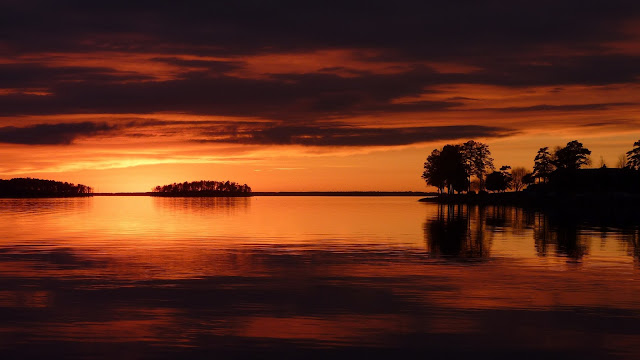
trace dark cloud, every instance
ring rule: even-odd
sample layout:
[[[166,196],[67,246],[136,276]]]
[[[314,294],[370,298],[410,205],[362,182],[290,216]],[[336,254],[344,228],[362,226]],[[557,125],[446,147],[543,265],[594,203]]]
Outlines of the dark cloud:
[[[433,110],[447,109],[459,105],[459,102],[433,101],[423,101],[406,104],[396,104],[392,101],[398,97],[419,95],[425,92],[424,84],[434,73],[421,69],[409,73],[390,75],[370,74],[366,76],[344,78],[334,74],[310,74],[280,75],[265,79],[249,79],[226,76],[209,76],[208,72],[191,72],[175,80],[116,83],[96,82],[60,82],[50,86],[51,96],[42,96],[23,94],[0,95],[0,107],[5,115],[21,115],[75,113],[143,113],[167,111],[214,115],[263,117],[272,119],[306,121],[323,118],[382,112]]]
[[[18,89],[29,88],[49,88],[57,84],[61,84],[69,82],[84,82],[92,84],[131,81],[145,81],[152,80],[153,77],[131,72],[126,73],[118,72],[111,68],[105,67],[94,67],[64,66],[52,67],[42,63],[28,64],[12,63],[14,64],[0,64],[0,88]]]
[[[640,61],[640,56],[626,55],[600,54],[600,55],[562,56],[550,56],[530,57],[522,59],[493,59],[489,61],[475,63],[482,69],[471,73],[450,75],[444,78],[444,82],[459,83],[469,83],[520,87],[539,86],[574,85],[598,85],[628,83],[636,83],[640,75],[640,69],[637,65]]]
[[[596,122],[592,122],[580,124],[581,127],[615,127],[619,129],[623,127],[635,127],[635,123],[628,119],[622,119],[617,118],[613,119],[607,119],[607,121]]]
[[[382,146],[405,145],[424,142],[480,137],[497,137],[515,134],[513,130],[497,127],[468,125],[395,128],[363,128],[335,125],[297,126],[268,126],[248,129],[237,129],[233,132],[225,131],[214,131],[206,133],[212,139],[205,139],[195,140],[201,142],[234,143],[264,145],[292,145],[315,146]]]
[[[640,62],[640,58],[618,56],[608,59],[576,59],[558,68],[552,65],[518,66],[499,70],[502,64],[467,74],[440,74],[426,67],[417,66],[406,72],[395,74],[380,74],[364,73],[359,76],[344,77],[330,73],[283,74],[257,79],[233,77],[222,73],[233,68],[238,64],[208,63],[197,66],[210,66],[213,70],[188,72],[173,80],[159,81],[121,81],[136,78],[118,74],[110,75],[95,69],[80,69],[72,68],[52,69],[29,66],[27,71],[18,66],[23,71],[4,76],[0,65],[0,78],[6,79],[10,87],[25,88],[45,88],[52,94],[47,96],[17,93],[0,96],[0,106],[5,116],[22,115],[87,113],[148,113],[165,111],[212,115],[258,117],[307,123],[318,119],[337,118],[366,114],[439,111],[455,109],[469,98],[453,97],[443,101],[421,101],[398,103],[396,99],[406,97],[417,97],[433,91],[428,87],[454,83],[517,86],[521,87],[539,85],[578,84],[591,73],[598,73],[588,80],[594,84],[632,82],[640,73],[640,68],[631,65]],[[505,111],[534,110],[598,110],[619,103],[556,107],[545,105],[523,109],[501,109]],[[172,57],[161,61],[175,61]]]
[[[452,56],[481,56],[510,53],[541,44],[569,44],[573,46],[589,47],[602,40],[621,39],[625,36],[616,25],[638,13],[640,4],[632,0],[589,1],[570,0],[564,1],[411,1],[263,1],[259,0],[236,2],[194,1],[188,4],[151,1],[118,1],[102,2],[56,1],[55,5],[47,1],[27,1],[4,1],[0,9],[0,29],[7,44],[13,51],[70,51],[102,49],[136,51],[213,54],[237,54],[270,51],[344,47],[394,49],[395,53],[422,59],[445,58]]]
[[[12,90],[0,96],[1,116],[95,113],[137,114],[159,112],[263,118],[285,124],[275,129],[261,129],[265,134],[247,134],[254,143],[281,143],[300,141],[305,133],[320,144],[352,143],[350,128],[326,129],[317,124],[351,116],[387,114],[392,123],[394,114],[406,112],[425,113],[460,109],[469,98],[453,93],[447,100],[398,102],[402,98],[418,98],[448,84],[475,84],[513,87],[628,84],[637,83],[640,76],[640,56],[604,52],[605,43],[632,41],[627,24],[640,18],[640,2],[634,1],[445,1],[258,1],[226,2],[206,1],[168,4],[155,1],[112,1],[108,2],[11,0],[0,3],[0,49],[10,61],[0,64],[0,88]],[[236,75],[246,69],[243,56],[326,50],[350,50],[362,64],[389,61],[402,65],[392,74],[373,73],[370,67],[357,68],[355,64],[318,64],[319,71],[303,74],[282,72],[255,78]],[[57,66],[46,62],[48,53],[74,53],[68,60],[101,51],[118,52],[118,60],[128,53],[147,53],[153,62],[178,67],[172,79],[153,77],[153,69],[139,73],[118,71],[108,60],[101,67]],[[41,124],[30,128],[2,128],[2,142],[66,144],[92,131],[90,127],[75,130],[59,128],[50,141],[38,135]],[[495,109],[501,111],[574,111],[605,110],[623,103],[608,103],[577,105],[540,105]],[[375,141],[410,143],[430,132],[393,130],[388,141],[375,131],[357,136],[365,145]],[[472,69],[465,73],[442,73],[426,65],[434,63],[465,65]],[[203,60],[198,57],[204,55],[233,60]],[[42,90],[46,96],[29,93],[30,89]],[[30,63],[20,63],[20,57],[28,54]],[[320,126],[316,135],[308,133],[313,126]]]
[[[510,86],[514,87],[635,83],[640,75],[640,56],[587,56],[572,58],[546,58],[544,64],[504,64],[499,62],[482,64],[483,68],[466,74],[442,74],[426,66],[414,66],[403,72],[391,74],[376,74],[364,71],[349,77],[324,72],[301,74],[278,74],[263,78],[238,78],[225,73],[241,67],[238,62],[198,61],[185,61],[170,57],[155,60],[204,70],[190,71],[178,74],[175,80],[154,81],[144,76],[118,73],[105,68],[89,68],[73,67],[55,68],[33,65],[0,65],[0,78],[4,87],[20,89],[39,88],[50,92],[49,96],[15,93],[0,96],[0,106],[4,116],[85,113],[132,113],[177,112],[210,115],[257,117],[306,123],[320,119],[337,118],[369,114],[411,112],[429,112],[455,109],[469,98],[455,97],[439,101],[420,101],[399,103],[395,99],[417,97],[436,91],[430,89],[440,85],[453,84],[477,84]],[[608,104],[590,105],[560,108],[551,106],[532,107],[528,110],[599,110]],[[521,109],[502,109],[506,111],[517,111]]]
[[[150,59],[155,61],[187,68],[196,68],[207,71],[209,75],[214,74],[223,73],[242,68],[245,64],[240,61],[224,61],[202,60],[187,60],[175,57],[157,57]]]
[[[178,121],[156,120],[143,120],[121,121],[112,125],[90,122],[73,123],[41,124],[21,128],[12,126],[0,128],[0,143],[6,143],[32,145],[52,145],[71,144],[76,138],[103,135],[107,133],[137,137],[149,135],[143,129],[151,129],[164,134],[173,132],[193,134],[195,142],[258,145],[346,146],[382,146],[405,145],[424,142],[464,138],[505,136],[515,134],[514,130],[499,127],[474,125],[389,128],[373,128],[355,127],[340,123],[300,125],[288,125],[284,123],[241,121]]]
[[[555,105],[542,104],[538,105],[518,107],[490,108],[481,110],[488,110],[506,112],[518,112],[541,111],[578,111],[601,110],[608,110],[614,107],[623,106],[638,105],[635,103],[595,103],[593,104],[577,104]]]
[[[91,136],[107,132],[115,129],[117,127],[103,123],[82,122],[79,123],[39,124],[22,128],[12,126],[0,127],[0,143],[22,144],[29,145],[66,145],[70,144],[76,139],[80,137]]]

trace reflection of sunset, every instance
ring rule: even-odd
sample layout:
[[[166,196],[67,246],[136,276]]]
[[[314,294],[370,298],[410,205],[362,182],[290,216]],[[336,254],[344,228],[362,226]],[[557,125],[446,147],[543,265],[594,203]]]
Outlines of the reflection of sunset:
[[[561,327],[567,317],[587,325],[582,331],[597,337],[606,336],[597,330],[603,320],[590,316],[590,310],[605,308],[622,316],[605,318],[615,323],[637,317],[640,289],[633,284],[637,274],[637,229],[589,228],[556,220],[545,214],[507,207],[438,206],[403,197],[298,197],[198,198],[99,197],[78,199],[1,199],[0,230],[6,237],[0,249],[0,308],[25,315],[38,311],[49,314],[30,323],[20,322],[24,340],[35,341],[42,338],[76,344],[91,342],[119,344],[131,340],[145,346],[186,349],[227,345],[284,342],[318,348],[362,346],[376,348],[408,347],[438,349],[445,345],[434,341],[440,335],[461,341],[481,337],[483,346],[496,347],[496,340],[510,335],[517,346],[525,346],[552,327],[568,338],[577,330]],[[549,349],[575,348],[578,344],[564,341],[545,341]],[[6,323],[0,329],[4,335],[16,330]]]

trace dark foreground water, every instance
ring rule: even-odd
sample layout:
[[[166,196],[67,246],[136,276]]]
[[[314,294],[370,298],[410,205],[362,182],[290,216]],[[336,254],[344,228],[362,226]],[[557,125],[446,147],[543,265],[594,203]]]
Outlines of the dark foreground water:
[[[505,359],[640,359],[640,251],[638,225],[612,216],[606,222],[559,212],[548,215],[507,207],[450,207],[421,203],[409,197],[308,197],[192,198],[101,197],[81,199],[0,200],[0,359],[83,358],[120,359],[163,358],[391,358],[395,357]]]

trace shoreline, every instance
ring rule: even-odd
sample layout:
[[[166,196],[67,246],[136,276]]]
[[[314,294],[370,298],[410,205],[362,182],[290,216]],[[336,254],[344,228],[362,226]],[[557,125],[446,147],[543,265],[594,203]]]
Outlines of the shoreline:
[[[581,209],[588,209],[609,210],[613,208],[620,209],[636,208],[640,201],[640,194],[623,192],[592,192],[570,193],[543,192],[529,191],[522,191],[520,192],[513,192],[482,194],[442,194],[431,197],[427,197],[417,200],[420,202],[424,202],[453,205],[463,204],[468,205],[495,206],[512,206],[524,208],[539,209],[568,209],[572,210]]]
[[[93,194],[73,195],[63,195],[59,194],[47,195],[6,195],[2,194],[4,195],[0,195],[0,199],[38,199],[67,198],[84,198],[93,197]]]
[[[434,193],[424,192],[413,192],[409,191],[397,192],[373,191],[356,191],[334,192],[310,191],[308,192],[257,192],[223,195],[217,194],[213,195],[197,194],[161,194],[150,192],[136,192],[128,193],[124,192],[112,193],[96,193],[92,196],[142,196],[165,197],[242,197],[265,196],[355,196],[353,197],[362,196],[430,196],[435,195]]]
[[[309,192],[259,192],[232,194],[166,194],[150,192],[125,192],[103,193],[95,193],[83,195],[47,195],[25,196],[0,196],[0,199],[16,199],[59,198],[96,197],[110,197],[119,196],[134,197],[138,196],[159,197],[194,197],[209,198],[216,197],[220,198],[233,197],[258,197],[262,196],[266,197],[291,196],[319,196],[366,197],[389,197],[393,196],[414,197],[435,196],[437,193],[404,191],[398,192],[376,191],[356,191],[334,192],[311,191]]]

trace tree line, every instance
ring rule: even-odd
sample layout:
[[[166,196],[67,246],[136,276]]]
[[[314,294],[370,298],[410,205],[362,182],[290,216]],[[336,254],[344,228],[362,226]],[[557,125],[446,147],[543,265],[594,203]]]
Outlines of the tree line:
[[[179,183],[175,183],[156,187],[151,190],[155,193],[168,194],[202,193],[251,193],[251,188],[246,184],[241,184],[230,181],[206,181],[202,180],[198,181]]]
[[[547,147],[540,148],[535,156],[532,172],[523,167],[512,168],[508,165],[502,166],[496,171],[488,145],[471,140],[462,144],[446,145],[441,149],[434,149],[425,161],[422,176],[426,183],[437,188],[439,193],[471,192],[473,188],[482,191],[504,192],[510,189],[518,191],[534,183],[547,183],[554,175],[570,173],[583,167],[591,164],[591,151],[583,146],[578,140],[569,141],[564,147],[557,147],[552,151]],[[634,170],[640,170],[640,139],[634,143],[634,148],[619,159],[618,167]],[[605,168],[606,164],[602,162],[601,167]]]
[[[43,197],[66,196],[87,196],[93,193],[93,189],[89,186],[51,180],[47,180],[32,178],[14,178],[9,180],[0,180],[0,196],[5,197]]]

